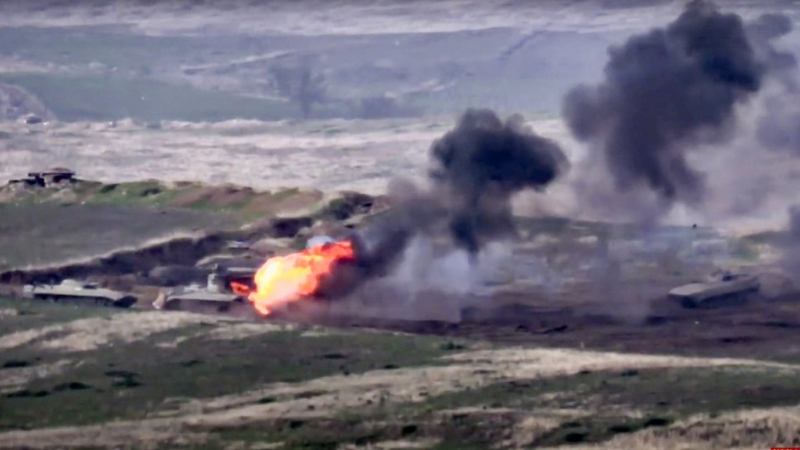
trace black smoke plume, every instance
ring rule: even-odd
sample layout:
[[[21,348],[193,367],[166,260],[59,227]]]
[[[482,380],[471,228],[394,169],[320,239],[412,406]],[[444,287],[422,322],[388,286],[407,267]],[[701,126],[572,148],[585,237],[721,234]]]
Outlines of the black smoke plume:
[[[503,122],[493,111],[485,109],[470,109],[463,114],[455,128],[433,143],[430,152],[434,165],[430,172],[431,187],[426,189],[398,179],[390,186],[389,193],[397,202],[395,207],[370,222],[358,233],[349,238],[354,242],[356,258],[343,264],[324,284],[319,292],[322,297],[338,297],[350,292],[366,280],[389,274],[416,235],[437,236],[443,229],[455,246],[468,251],[474,261],[481,249],[491,241],[514,235],[515,230],[510,202],[514,194],[526,189],[542,190],[568,168],[566,156],[556,143],[535,134],[518,114]]]
[[[438,230],[437,225],[445,223],[449,235],[456,246],[476,255],[487,242],[515,234],[510,201],[514,194],[526,189],[542,190],[569,167],[566,157],[558,144],[534,133],[519,115],[510,116],[504,123],[493,111],[486,109],[469,109],[462,115],[455,128],[433,142],[430,151],[433,167],[429,173],[431,189],[421,189],[409,182],[395,181],[390,187],[390,196],[400,200],[399,205],[378,224],[366,231],[375,237],[365,239],[376,243],[370,260],[379,259],[381,266],[405,249],[410,237],[418,233],[433,234]]]
[[[696,205],[702,199],[705,189],[704,175],[691,167],[687,159],[687,151],[698,142],[717,142],[725,138],[734,119],[734,106],[745,101],[760,88],[767,67],[759,60],[747,34],[745,25],[738,15],[721,13],[711,3],[701,0],[688,3],[682,14],[665,28],[658,28],[630,38],[622,46],[610,49],[603,82],[596,86],[581,86],[568,93],[563,103],[563,114],[572,132],[578,139],[592,144],[593,150],[598,150],[612,177],[616,190],[623,192],[645,187],[656,193],[668,207],[677,200]]]
[[[430,149],[436,166],[430,174],[440,198],[445,200],[450,217],[449,221],[451,234],[456,244],[475,255],[486,242],[515,232],[510,203],[512,195],[525,189],[542,190],[558,176],[566,166],[566,157],[557,143],[537,135],[525,125],[522,116],[514,115],[504,122],[492,111],[484,109],[477,110],[469,109],[461,118],[456,128],[435,142]]]

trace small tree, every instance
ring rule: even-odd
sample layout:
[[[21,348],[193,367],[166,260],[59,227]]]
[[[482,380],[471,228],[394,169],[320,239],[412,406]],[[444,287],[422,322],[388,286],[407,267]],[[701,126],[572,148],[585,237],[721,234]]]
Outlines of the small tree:
[[[286,98],[290,101],[299,105],[302,114],[304,118],[309,118],[314,103],[322,103],[325,99],[325,76],[321,73],[312,73],[311,67],[305,66],[273,66],[270,70],[274,84],[280,95]]]

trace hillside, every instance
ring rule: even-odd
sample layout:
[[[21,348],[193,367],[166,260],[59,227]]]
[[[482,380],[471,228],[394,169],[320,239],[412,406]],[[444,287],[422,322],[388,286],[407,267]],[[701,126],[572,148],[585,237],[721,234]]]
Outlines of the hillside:
[[[218,30],[202,34],[145,34],[133,27],[109,24],[102,26],[40,27],[0,27],[0,81],[26,89],[38,97],[62,121],[135,119],[150,122],[165,120],[216,121],[239,119],[275,120],[302,117],[298,104],[280,90],[274,75],[276,69],[302,67],[324,76],[324,96],[312,110],[312,118],[374,119],[452,114],[468,106],[490,106],[500,110],[557,113],[561,95],[572,85],[597,78],[607,45],[620,38],[617,33],[594,32],[589,35],[572,31],[550,31],[531,37],[526,30],[501,27],[478,31],[457,29],[445,32],[332,35],[311,36],[269,31],[246,36],[230,30]],[[267,22],[271,20],[269,11],[254,11]]]
[[[403,449],[503,448],[629,448],[633,449],[700,448],[753,448],[766,443],[795,442],[800,436],[794,401],[800,393],[797,365],[741,359],[662,356],[491,344],[477,340],[456,340],[353,329],[333,329],[276,322],[252,322],[183,313],[97,311],[93,308],[72,308],[0,301],[0,322],[4,326],[0,343],[0,449],[126,448],[327,449],[365,447]]]
[[[280,217],[299,217],[306,227],[356,220],[374,207],[376,212],[386,206],[380,199],[352,192],[324,194],[320,191],[293,189],[261,191],[239,186],[216,186],[199,183],[166,183],[153,180],[137,182],[106,183],[76,179],[44,187],[30,186],[23,182],[11,183],[0,188],[0,230],[5,230],[0,237],[0,270],[31,266],[51,266],[163,242],[219,232],[227,233],[232,240],[238,236],[244,239],[260,231],[281,238],[294,238],[299,228],[282,233],[271,220]],[[304,230],[303,236],[308,237],[309,230]]]

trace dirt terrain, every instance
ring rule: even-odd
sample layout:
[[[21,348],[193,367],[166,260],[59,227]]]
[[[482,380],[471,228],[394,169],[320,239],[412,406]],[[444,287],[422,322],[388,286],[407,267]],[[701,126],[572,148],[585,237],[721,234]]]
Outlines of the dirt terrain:
[[[776,322],[777,310],[796,312],[796,300],[757,304],[743,309],[705,313],[679,313],[661,323],[639,325],[552,311],[552,304],[527,307],[525,318],[488,319],[456,325],[441,323],[360,322],[358,329],[339,321],[333,329],[276,320],[245,320],[177,312],[119,312],[115,310],[13,302],[2,302],[2,380],[0,448],[431,448],[548,448],[585,443],[588,448],[676,448],[750,448],[763,442],[794,443],[800,436],[793,409],[799,395],[797,349],[792,347],[791,324]],[[374,327],[402,329],[413,334],[374,331]]]
[[[195,211],[131,211],[99,205],[95,206],[82,206],[73,211],[70,206],[53,205],[35,206],[15,206],[2,205],[0,209],[0,246],[2,253],[0,267],[9,268],[42,265],[106,253],[112,250],[140,245],[148,241],[169,236],[189,235],[202,229],[224,228],[228,225],[224,216],[205,214]]]
[[[0,450],[181,449],[193,450],[518,449],[751,450],[800,445],[800,286],[790,278],[800,219],[786,210],[798,200],[792,180],[800,179],[796,126],[788,126],[779,152],[763,141],[761,116],[795,122],[792,56],[800,49],[799,7],[785,0],[717,2],[723,11],[741,14],[745,47],[721,31],[740,26],[738,17],[679,26],[665,25],[684,8],[684,1],[593,0],[524,2],[499,0],[231,2],[182,0],[125,2],[32,0],[0,3],[0,348]],[[327,237],[350,241],[354,252],[317,281],[354,288],[336,296],[324,288],[260,314],[248,298],[256,269],[270,258],[293,253]],[[714,307],[687,308],[668,293],[677,286],[718,278],[725,272],[753,276],[758,292],[721,298]],[[456,118],[469,108],[488,108],[509,121],[498,141],[473,138]],[[678,171],[689,175],[660,191],[651,169],[640,183],[615,177],[664,165],[666,182]],[[109,288],[139,299],[132,307],[116,307],[85,292]],[[632,125],[631,164],[613,164],[627,153],[617,125]],[[625,43],[631,35],[664,40],[629,54]],[[684,32],[709,52],[679,52]],[[719,83],[741,82],[752,64],[754,84],[729,89]],[[59,298],[51,289],[65,279],[63,287],[86,297]],[[744,74],[725,76],[728,49]],[[37,178],[26,174],[56,166],[77,170],[72,179],[63,168]],[[599,102],[573,103],[596,84]],[[652,210],[637,204],[651,193],[663,200]],[[697,120],[729,117],[724,123],[688,127]],[[638,157],[664,150],[650,165]]]
[[[792,343],[800,327],[800,322],[794,319],[800,312],[800,296],[795,295],[776,300],[757,299],[745,306],[704,310],[685,310],[675,305],[664,296],[651,301],[652,309],[646,316],[630,318],[617,316],[612,312],[599,313],[586,306],[563,306],[558,302],[548,298],[537,301],[515,295],[510,305],[487,307],[488,311],[471,310],[472,316],[459,323],[429,321],[413,322],[404,321],[343,319],[328,321],[336,326],[351,327],[379,327],[413,333],[458,338],[472,338],[504,343],[649,353],[715,357],[751,357],[755,355],[763,359],[796,362],[800,361],[800,345]],[[623,308],[630,305],[618,305]]]
[[[311,303],[264,318],[252,312],[233,315],[152,310],[146,297],[133,311],[7,299],[0,303],[0,410],[0,448],[224,448],[228,449],[301,448],[564,448],[755,448],[765,442],[786,445],[800,441],[800,424],[796,420],[800,348],[795,342],[800,299],[775,271],[763,240],[730,238],[706,228],[668,227],[644,230],[631,226],[553,218],[518,218],[520,240],[513,243],[509,259],[500,264],[500,276],[467,296],[449,291],[425,291],[413,296],[375,286],[345,300]],[[760,275],[764,289],[745,304],[688,310],[665,297],[671,287],[703,278],[721,264]],[[85,267],[92,273],[121,259],[117,256]],[[339,208],[317,216],[334,225]],[[145,265],[144,253],[125,257]],[[609,260],[620,265],[609,273]],[[82,208],[48,205],[43,208]]]

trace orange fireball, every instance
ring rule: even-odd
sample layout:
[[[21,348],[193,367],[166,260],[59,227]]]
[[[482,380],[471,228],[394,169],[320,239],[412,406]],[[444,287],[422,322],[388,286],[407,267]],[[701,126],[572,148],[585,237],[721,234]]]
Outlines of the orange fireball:
[[[315,293],[319,287],[321,278],[330,273],[335,263],[341,260],[350,260],[354,258],[354,252],[352,242],[348,241],[339,241],[309,248],[301,252],[270,258],[259,268],[254,277],[255,289],[249,293],[248,297],[258,312],[267,316],[275,306],[295,301],[304,297]]]

